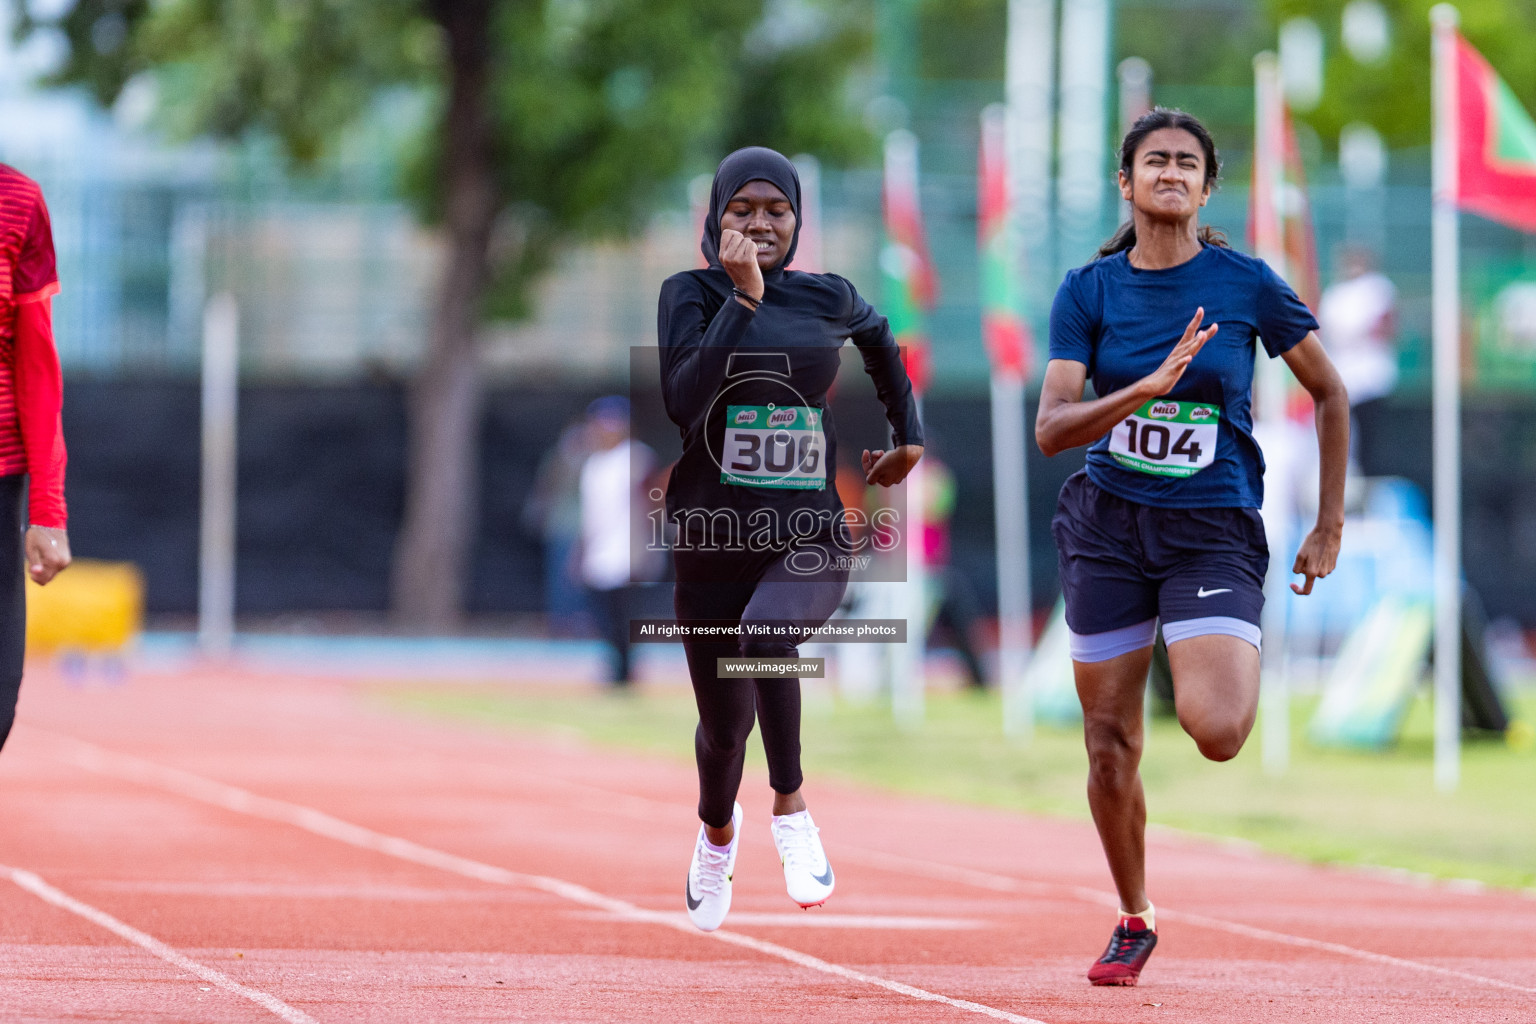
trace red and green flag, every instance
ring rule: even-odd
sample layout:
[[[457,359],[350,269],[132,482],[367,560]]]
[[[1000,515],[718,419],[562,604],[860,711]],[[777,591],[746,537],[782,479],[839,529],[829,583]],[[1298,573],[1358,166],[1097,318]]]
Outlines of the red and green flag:
[[[1260,125],[1259,131],[1272,130],[1275,134],[1271,151],[1281,154],[1277,167],[1263,168],[1255,161],[1250,206],[1249,234],[1256,251],[1267,259],[1282,256],[1281,265],[1273,267],[1291,286],[1306,305],[1316,312],[1320,297],[1320,272],[1304,164],[1289,111],[1282,105],[1279,110],[1277,123],[1272,126]]]
[[[1455,41],[1457,185],[1455,201],[1464,209],[1523,231],[1536,232],[1536,124],[1505,82],[1475,48],[1458,34]]]
[[[1278,68],[1272,57],[1255,63],[1256,133],[1248,229],[1255,252],[1286,280],[1309,308],[1316,312],[1320,299],[1320,274],[1310,203],[1306,186],[1304,163],[1289,111],[1281,94]],[[1288,375],[1284,376],[1283,414],[1304,423],[1312,419],[1311,397]]]
[[[1021,287],[1018,238],[1015,232],[1008,179],[1005,140],[1006,108],[997,103],[984,109],[978,165],[978,240],[982,330],[984,343],[995,375],[1023,381],[1032,369],[1032,343]]]
[[[1301,299],[1315,312],[1318,307],[1321,293],[1319,263],[1305,175],[1305,166],[1290,114],[1287,109],[1284,119],[1284,184],[1282,190],[1282,230],[1288,281]]]
[[[937,280],[926,238],[919,199],[917,140],[912,133],[899,129],[888,136],[885,143],[883,199],[885,239],[880,258],[883,282],[882,309],[898,344],[903,346],[908,373],[917,394],[925,390],[931,375],[926,319],[937,300]]]

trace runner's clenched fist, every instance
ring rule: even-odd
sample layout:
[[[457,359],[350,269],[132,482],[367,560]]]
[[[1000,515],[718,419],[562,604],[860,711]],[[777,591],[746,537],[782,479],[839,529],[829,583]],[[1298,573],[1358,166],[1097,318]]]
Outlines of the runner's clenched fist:
[[[743,234],[731,229],[723,229],[719,249],[720,263],[730,277],[734,286],[756,300],[761,300],[764,293],[764,281],[757,257],[757,246]]]

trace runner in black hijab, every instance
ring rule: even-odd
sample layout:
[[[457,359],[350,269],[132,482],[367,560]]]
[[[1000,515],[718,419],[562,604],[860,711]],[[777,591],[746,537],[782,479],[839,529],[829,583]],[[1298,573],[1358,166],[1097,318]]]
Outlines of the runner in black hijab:
[[[893,432],[890,446],[861,452],[866,482],[887,487],[900,482],[921,455],[922,431],[909,381],[888,325],[843,277],[788,270],[798,242],[802,190],[792,162],[773,150],[753,146],[730,154],[717,168],[701,245],[709,268],[674,274],[661,288],[658,322],[664,401],[683,438],[683,452],[669,480],[666,510],[677,528],[675,605],[680,622],[790,623],[801,629],[822,626],[837,608],[846,587],[853,548],[836,489],[836,436],[826,396],[840,365],[839,349],[850,337],[860,351]],[[728,911],[742,812],[736,801],[747,740],[755,716],[761,729],[774,796],[772,829],[791,898],[803,906],[819,905],[833,892],[833,874],[801,793],[799,676],[721,673],[719,658],[794,659],[796,642],[743,632],[684,641],[700,716],[696,739],[702,821],[684,893],[692,921],[704,931],[718,927]]]

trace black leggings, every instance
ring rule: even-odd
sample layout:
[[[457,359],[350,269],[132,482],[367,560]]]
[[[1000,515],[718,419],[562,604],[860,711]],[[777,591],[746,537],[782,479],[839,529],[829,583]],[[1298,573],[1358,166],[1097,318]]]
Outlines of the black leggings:
[[[720,829],[729,824],[742,776],[746,744],[756,713],[768,762],[770,787],[780,794],[794,793],[801,787],[800,744],[801,695],[799,678],[718,678],[717,658],[795,658],[798,646],[783,639],[744,636],[739,640],[684,640],[684,645],[700,718],[696,734],[696,755],[700,784],[699,816],[706,825]],[[786,553],[673,550],[677,574],[675,607],[678,620],[785,621],[813,628],[826,622],[840,604],[847,584],[848,571],[836,562],[842,550],[829,542],[820,547],[826,567],[808,575],[793,571]],[[806,564],[806,554],[794,556],[800,565]]]
[[[24,555],[22,545],[22,509],[25,475],[6,475],[0,477],[0,748],[4,745],[13,723],[23,671],[26,626],[24,570]]]

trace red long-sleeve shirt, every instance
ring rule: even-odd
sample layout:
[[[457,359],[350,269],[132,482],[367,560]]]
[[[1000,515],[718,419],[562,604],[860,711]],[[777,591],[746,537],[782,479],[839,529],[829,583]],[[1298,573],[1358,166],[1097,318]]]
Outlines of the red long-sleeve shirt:
[[[59,290],[50,219],[38,184],[10,167],[0,163],[0,475],[29,473],[29,524],[64,529],[67,525],[64,483],[67,456],[61,428],[62,376],[52,333],[51,298]]]

